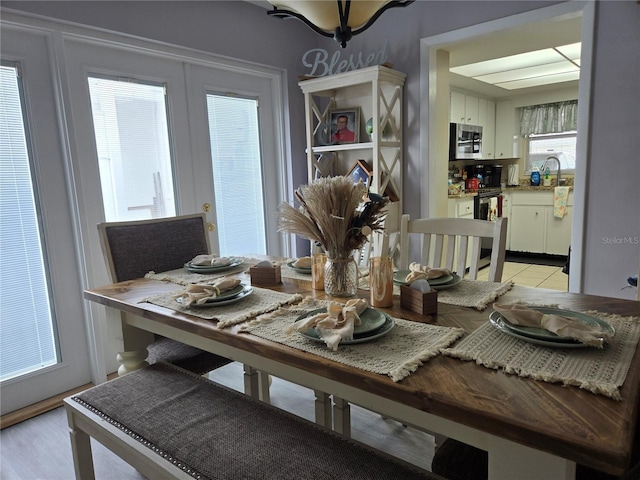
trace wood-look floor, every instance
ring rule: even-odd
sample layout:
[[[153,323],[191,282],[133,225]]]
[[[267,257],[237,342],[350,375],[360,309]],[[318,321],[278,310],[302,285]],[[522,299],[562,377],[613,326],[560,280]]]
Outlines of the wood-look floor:
[[[65,410],[61,407],[0,431],[0,479],[5,480],[70,480],[74,478],[74,473]],[[352,406],[352,437],[360,441],[426,469],[430,468],[434,450],[433,436],[405,426],[397,422],[356,406]],[[271,389],[271,404],[313,421],[314,413],[314,396],[312,391],[274,377]],[[100,444],[92,442],[97,480],[141,480],[145,478]],[[238,390],[243,390],[242,365],[235,362],[208,374],[212,380]]]

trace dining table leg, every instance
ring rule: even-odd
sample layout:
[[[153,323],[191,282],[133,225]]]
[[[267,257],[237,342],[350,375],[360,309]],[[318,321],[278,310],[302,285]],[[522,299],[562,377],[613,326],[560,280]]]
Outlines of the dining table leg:
[[[146,359],[148,355],[147,347],[155,340],[154,334],[130,325],[127,320],[127,313],[121,313],[111,309],[107,309],[108,317],[112,315],[119,317],[122,333],[122,350],[118,351],[117,356],[118,366],[118,375],[121,376],[141,368],[148,366]]]
[[[347,437],[351,437],[350,412],[350,403],[343,399],[334,395],[333,398],[333,413],[334,423],[333,427],[335,431],[342,434]]]
[[[315,396],[315,419],[316,423],[324,427],[331,429],[332,427],[332,419],[331,402],[330,395],[325,392],[318,390],[314,390]]]
[[[488,452],[488,480],[538,480],[542,479],[567,480],[575,480],[576,463],[567,459],[560,457],[496,437],[494,437]]]

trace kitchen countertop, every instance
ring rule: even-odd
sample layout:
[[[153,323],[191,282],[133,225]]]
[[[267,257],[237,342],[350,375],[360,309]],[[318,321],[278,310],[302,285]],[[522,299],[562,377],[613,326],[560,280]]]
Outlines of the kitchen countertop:
[[[514,186],[507,186],[502,191],[503,193],[518,192],[552,192],[556,185],[556,180],[552,178],[551,186],[530,186],[530,179],[521,179],[520,185]],[[472,198],[477,196],[477,192],[465,192],[455,195],[448,195],[448,199],[457,199]],[[573,191],[573,178],[569,176],[563,186],[569,186],[571,191]]]

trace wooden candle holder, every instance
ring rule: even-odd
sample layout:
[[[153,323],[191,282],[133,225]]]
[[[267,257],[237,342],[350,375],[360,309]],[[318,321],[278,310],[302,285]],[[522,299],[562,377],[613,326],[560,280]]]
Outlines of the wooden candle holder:
[[[275,285],[281,283],[281,269],[280,265],[276,265],[272,267],[251,267],[249,271],[251,278],[251,285]]]
[[[406,285],[401,285],[400,290],[401,290],[400,301],[401,306],[422,315],[433,315],[437,314],[437,290],[431,289],[431,291],[424,293],[417,290],[413,289]]]

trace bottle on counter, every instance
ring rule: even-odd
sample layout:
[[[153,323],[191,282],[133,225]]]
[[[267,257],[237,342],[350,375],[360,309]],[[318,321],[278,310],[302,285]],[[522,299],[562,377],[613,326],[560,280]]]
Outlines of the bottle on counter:
[[[547,187],[551,185],[550,172],[550,170],[548,166],[545,169],[544,176],[543,185]]]
[[[533,186],[540,186],[541,178],[539,170],[537,167],[532,167],[530,178],[530,185]]]

